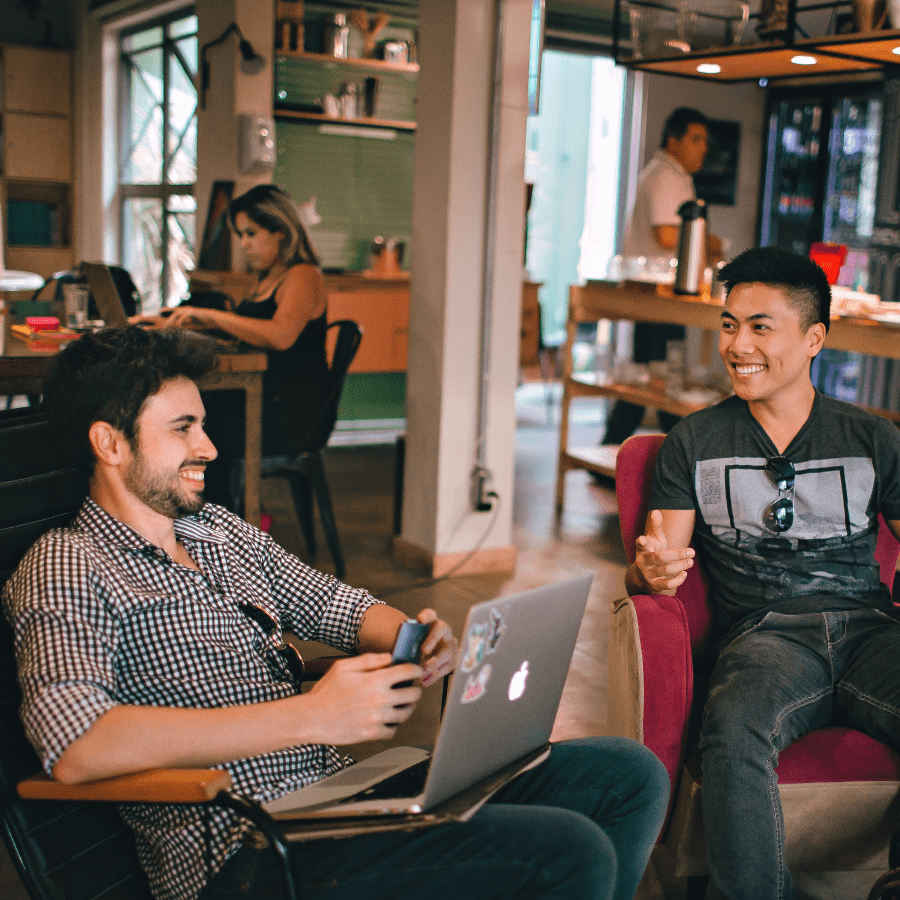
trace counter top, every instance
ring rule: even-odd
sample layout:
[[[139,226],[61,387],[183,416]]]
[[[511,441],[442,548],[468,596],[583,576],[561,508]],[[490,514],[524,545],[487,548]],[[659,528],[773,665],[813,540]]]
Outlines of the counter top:
[[[720,327],[722,306],[718,303],[671,294],[671,288],[649,284],[625,282],[621,283],[593,281],[581,286],[573,286],[570,290],[569,314],[577,321],[594,321],[605,318],[681,324],[717,332]],[[900,323],[895,325],[857,315],[832,318],[825,344],[826,348],[844,350],[900,360]]]

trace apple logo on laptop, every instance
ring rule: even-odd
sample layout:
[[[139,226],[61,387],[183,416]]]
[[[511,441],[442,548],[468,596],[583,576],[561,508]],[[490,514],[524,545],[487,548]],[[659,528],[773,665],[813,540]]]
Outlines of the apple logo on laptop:
[[[526,688],[526,682],[529,672],[529,664],[526,659],[521,665],[518,671],[515,672],[509,684],[508,695],[510,701],[515,701],[522,697]]]

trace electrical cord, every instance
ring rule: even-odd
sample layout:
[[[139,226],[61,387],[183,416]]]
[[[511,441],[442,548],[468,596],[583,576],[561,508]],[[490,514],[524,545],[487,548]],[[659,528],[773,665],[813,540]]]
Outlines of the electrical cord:
[[[461,560],[441,576],[404,586],[395,587],[378,593],[378,599],[416,589],[431,586],[446,580],[466,565],[480,549],[486,540],[496,523],[501,500],[497,492],[489,491],[484,496],[494,500],[492,515],[483,533],[470,552]]]

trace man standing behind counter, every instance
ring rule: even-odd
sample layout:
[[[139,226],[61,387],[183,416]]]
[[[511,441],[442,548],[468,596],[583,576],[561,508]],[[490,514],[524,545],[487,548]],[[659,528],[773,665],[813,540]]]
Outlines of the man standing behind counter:
[[[626,257],[644,257],[649,260],[663,258],[667,263],[676,252],[680,225],[679,209],[684,202],[696,199],[693,175],[702,168],[708,149],[708,119],[698,110],[680,106],[670,114],[665,123],[660,147],[640,175],[635,201],[624,240],[623,252]],[[684,326],[639,322],[634,327],[633,358],[637,364],[666,359],[666,341],[684,339]],[[608,416],[606,432],[600,444],[621,444],[639,426],[644,414],[644,407],[619,400],[614,404]],[[710,257],[721,255],[722,244],[718,238],[709,234],[707,241],[707,252]],[[678,419],[674,415],[658,412],[660,425],[666,433]]]

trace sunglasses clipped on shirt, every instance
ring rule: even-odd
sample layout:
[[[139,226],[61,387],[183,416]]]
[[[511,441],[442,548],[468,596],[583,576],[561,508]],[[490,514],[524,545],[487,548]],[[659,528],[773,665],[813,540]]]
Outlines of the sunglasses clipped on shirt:
[[[241,603],[240,608],[243,613],[263,630],[268,640],[266,645],[276,656],[281,662],[283,668],[298,692],[302,683],[305,669],[304,662],[298,650],[283,640],[282,631],[278,622],[263,608],[251,603]]]
[[[794,507],[793,498],[795,483],[795,467],[791,460],[784,456],[778,455],[766,460],[765,471],[779,491],[780,497],[767,506],[763,513],[763,524],[770,531],[777,533],[783,533],[792,527],[794,519]],[[784,492],[788,496],[781,496]]]

